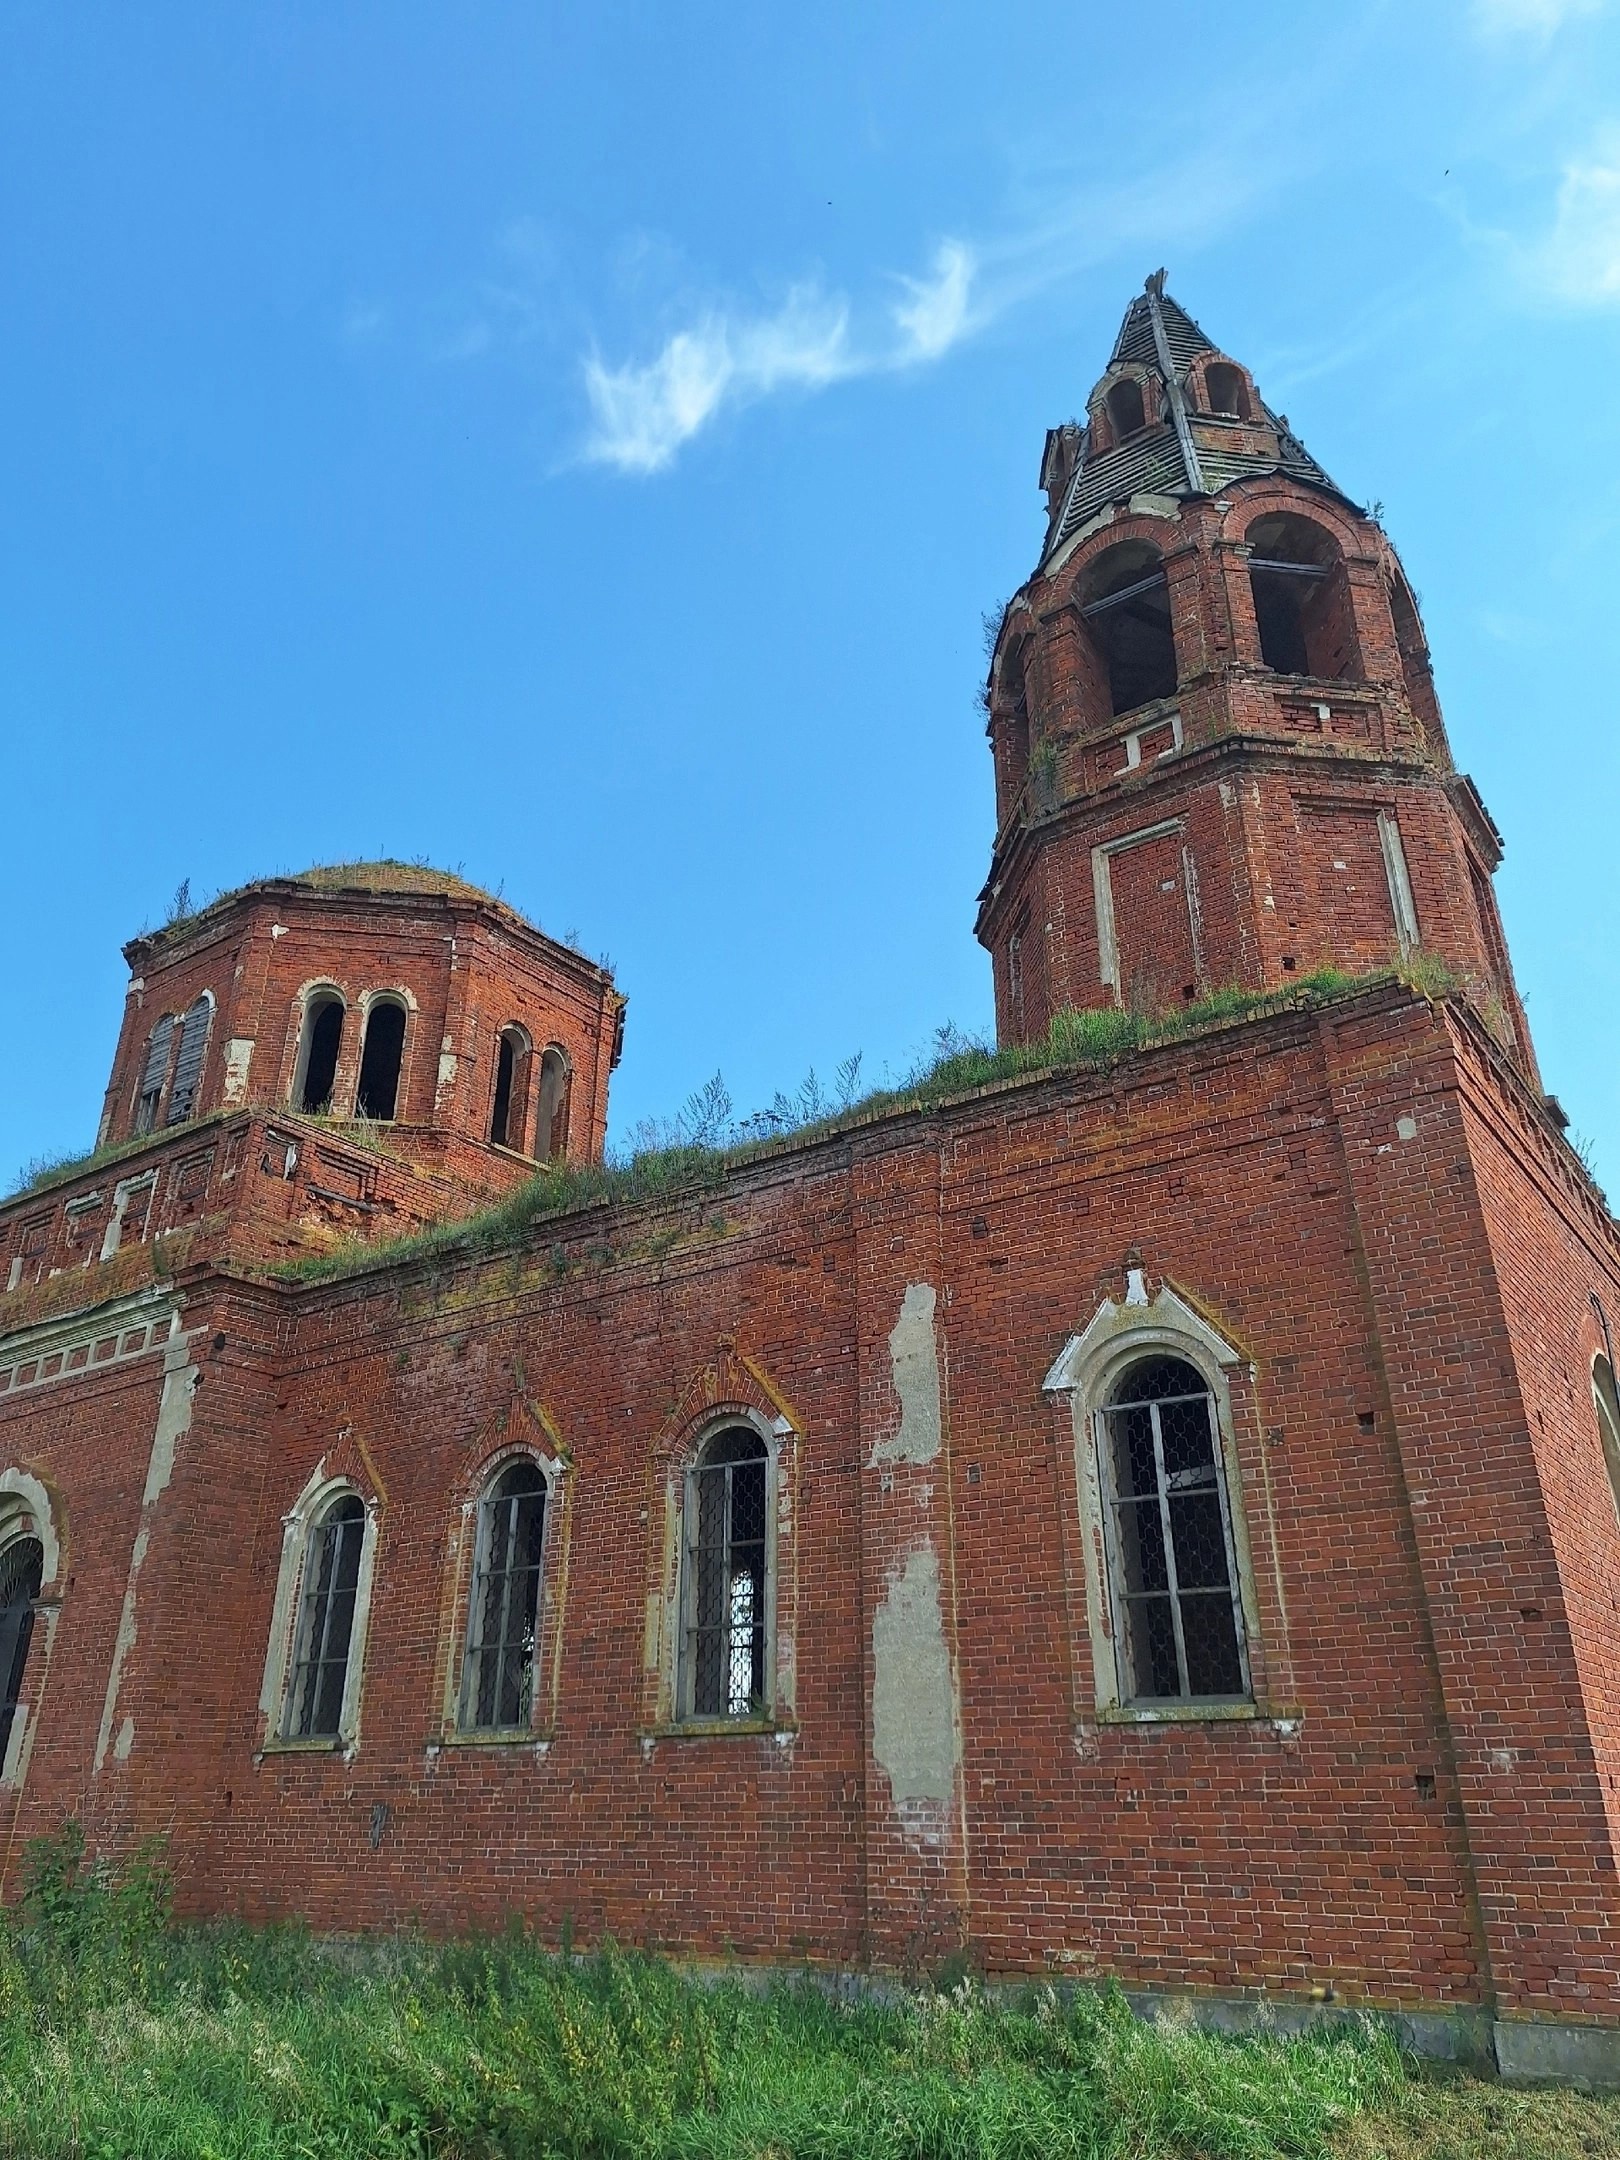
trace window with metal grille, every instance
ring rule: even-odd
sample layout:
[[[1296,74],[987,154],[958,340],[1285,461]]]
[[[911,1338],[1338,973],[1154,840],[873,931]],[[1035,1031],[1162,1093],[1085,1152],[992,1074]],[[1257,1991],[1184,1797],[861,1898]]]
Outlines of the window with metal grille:
[[[136,1136],[150,1133],[155,1127],[162,1094],[167,1075],[175,1021],[173,1015],[164,1015],[155,1023],[149,1036],[138,1089],[132,1131]]]
[[[165,1120],[166,1127],[186,1122],[194,1115],[213,1012],[213,999],[205,993],[192,1004],[183,1019],[175,1062],[174,1079]]]
[[[27,1536],[13,1540],[0,1554],[0,1767],[4,1766],[21,1697],[43,1578],[44,1548],[39,1538]]]
[[[1594,1362],[1592,1370],[1592,1389],[1598,1432],[1617,1516],[1620,1516],[1620,1394],[1617,1394],[1615,1376],[1606,1356],[1599,1355]]]
[[[691,1718],[743,1718],[766,1715],[770,1710],[768,1577],[769,1457],[763,1438],[749,1426],[731,1426],[711,1437],[687,1478],[681,1711]]]
[[[1239,1587],[1215,1403],[1197,1370],[1182,1360],[1157,1356],[1131,1366],[1097,1420],[1119,1645],[1121,1697],[1127,1701],[1234,1699],[1247,1694],[1248,1679]]]
[[[283,1727],[284,1739],[335,1738],[341,1735],[365,1520],[364,1503],[350,1493],[336,1499],[310,1530],[302,1572],[294,1656]]]
[[[505,1467],[480,1502],[460,1705],[460,1725],[467,1731],[523,1730],[532,1723],[547,1491],[545,1476],[533,1461],[522,1460]]]

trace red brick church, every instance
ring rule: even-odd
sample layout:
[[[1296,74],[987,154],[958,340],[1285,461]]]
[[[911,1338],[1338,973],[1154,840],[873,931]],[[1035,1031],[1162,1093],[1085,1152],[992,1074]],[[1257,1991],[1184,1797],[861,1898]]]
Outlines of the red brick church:
[[[546,1168],[598,1161],[625,1007],[609,976],[458,878],[378,863],[255,882],[138,940],[96,1153],[0,1207],[0,1864],[12,1893],[23,1843],[75,1815],[101,1852],[166,1833],[185,1911],[302,1916],[323,1931],[502,1924],[791,1966],[1100,1976],[1237,2017],[1252,2003],[1384,2005],[1423,2046],[1495,2055],[1507,2071],[1620,2077],[1620,1431],[1610,1331],[1620,1327],[1620,1238],[1540,1085],[1491,890],[1501,838],[1447,744],[1414,596],[1389,541],[1154,278],[1131,306],[1083,417],[1045,439],[1046,537],[1000,628],[987,688],[997,827],[979,913],[1003,1044],[1059,1043],[1053,1016],[1121,1006],[1144,1020],[1128,1055],[1046,1063],[943,1100],[888,1102],[746,1149],[655,1199],[600,1196],[487,1212]],[[321,1280],[288,1264],[335,1248],[345,1263]],[[464,1218],[464,1237],[400,1238]]]

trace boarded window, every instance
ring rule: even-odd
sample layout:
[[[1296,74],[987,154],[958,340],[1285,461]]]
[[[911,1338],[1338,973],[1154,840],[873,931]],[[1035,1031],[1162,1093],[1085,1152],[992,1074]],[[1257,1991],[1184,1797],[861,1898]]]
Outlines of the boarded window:
[[[1197,1370],[1179,1359],[1155,1356],[1131,1367],[1098,1417],[1100,1465],[1108,1504],[1109,1553],[1118,1626],[1121,1696],[1128,1701],[1233,1699],[1246,1695],[1247,1677],[1239,1588],[1214,1401]]]
[[[1301,931],[1304,942],[1316,941],[1309,958],[1331,960],[1353,972],[1367,972],[1392,965],[1402,951],[1382,822],[1377,810],[1324,805],[1299,807],[1299,880],[1304,896],[1314,904],[1314,923]]]
[[[1081,609],[1094,649],[1106,674],[1112,714],[1122,714],[1154,700],[1174,696],[1177,685],[1177,666],[1166,577],[1158,553],[1146,543],[1127,542],[1105,551],[1089,569],[1081,585]]]
[[[366,1020],[356,1106],[358,1117],[390,1122],[396,1115],[401,1076],[406,1017],[404,1006],[391,999],[375,1001]]]
[[[1178,829],[1141,840],[1106,855],[1107,899],[1113,942],[1113,984],[1123,1006],[1149,1015],[1187,1003],[1198,994],[1204,974],[1197,919],[1198,902],[1190,854]],[[1099,924],[1106,967],[1109,923]]]
[[[547,1491],[544,1475],[533,1461],[521,1461],[504,1468],[480,1504],[461,1697],[460,1724],[467,1730],[522,1730],[532,1723]]]
[[[538,1116],[537,1152],[548,1162],[560,1162],[566,1158],[568,1145],[571,1085],[571,1074],[566,1057],[561,1049],[554,1045],[547,1048],[541,1059]]]
[[[142,1068],[132,1128],[134,1134],[143,1135],[154,1130],[167,1074],[175,1024],[174,1015],[164,1015],[154,1025],[149,1037]]]
[[[341,995],[332,991],[314,993],[306,1009],[294,1093],[295,1107],[309,1114],[324,1114],[330,1111],[342,1038],[345,1009]]]
[[[165,1122],[168,1127],[188,1121],[195,1113],[214,1006],[212,997],[204,993],[188,1010],[181,1027],[173,1082]]]
[[[687,1479],[682,1700],[685,1715],[700,1718],[733,1718],[763,1715],[769,1711],[767,1557],[769,1455],[763,1439],[748,1425],[723,1429],[707,1443]]]
[[[5,1764],[13,1727],[21,1702],[43,1578],[43,1545],[38,1538],[27,1536],[13,1540],[0,1554],[0,1767]]]
[[[302,1574],[293,1664],[282,1734],[287,1739],[337,1738],[342,1729],[364,1528],[364,1505],[352,1494],[340,1497],[327,1508],[310,1532]]]

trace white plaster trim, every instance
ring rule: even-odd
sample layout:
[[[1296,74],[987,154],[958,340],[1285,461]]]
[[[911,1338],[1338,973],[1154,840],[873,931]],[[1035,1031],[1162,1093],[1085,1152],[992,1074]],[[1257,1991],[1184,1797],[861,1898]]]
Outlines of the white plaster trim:
[[[1142,1270],[1132,1269],[1124,1303],[1104,1299],[1083,1331],[1072,1336],[1042,1382],[1044,1392],[1090,1391],[1099,1367],[1123,1362],[1126,1356],[1163,1346],[1179,1345],[1183,1356],[1189,1343],[1196,1344],[1217,1367],[1226,1368],[1247,1362],[1241,1352],[1229,1343],[1167,1283],[1151,1301],[1147,1300]]]
[[[781,1417],[771,1421],[752,1408],[716,1410],[698,1424],[671,1467],[666,1499],[675,1530],[676,1562],[670,1593],[666,1593],[666,1624],[671,1651],[667,1681],[672,1724],[696,1730],[722,1730],[750,1720],[695,1715],[688,1707],[692,1677],[687,1664],[687,1612],[692,1591],[689,1528],[692,1523],[694,1479],[707,1444],[716,1433],[742,1424],[751,1428],[765,1444],[767,1459],[765,1580],[766,1672],[769,1697],[758,1715],[765,1720],[792,1718],[795,1697],[794,1646],[791,1628],[785,1636],[778,1623],[778,1535],[792,1532],[791,1498],[783,1505],[782,1453],[798,1435]]]
[[[361,1690],[373,1584],[378,1523],[378,1499],[362,1491],[350,1477],[327,1475],[323,1456],[283,1521],[283,1544],[259,1707],[266,1722],[261,1751],[281,1747],[317,1749],[323,1746],[352,1756],[359,1746]],[[338,1734],[313,1741],[287,1740],[283,1732],[288,1707],[286,1695],[295,1649],[294,1638],[299,1615],[303,1572],[311,1530],[333,1502],[350,1493],[362,1500],[365,1513]]]
[[[178,1328],[179,1300],[171,1287],[146,1289],[64,1317],[47,1320],[0,1337],[0,1398],[22,1390],[87,1377],[160,1347],[165,1347]],[[68,1369],[67,1355],[81,1347],[91,1350],[96,1342],[112,1335],[118,1345],[109,1359]],[[39,1365],[58,1357],[56,1371],[40,1374]],[[29,1380],[18,1380],[17,1373],[31,1364],[35,1369]]]
[[[499,1478],[514,1462],[529,1461],[541,1472],[546,1490],[535,1634],[529,1735],[494,1728],[494,1737],[538,1738],[549,1729],[553,1710],[552,1668],[566,1584],[565,1525],[559,1520],[564,1504],[563,1486],[572,1465],[533,1441],[506,1442],[485,1458],[465,1491],[450,1532],[449,1566],[456,1593],[442,1713],[444,1738],[491,1738],[493,1729],[465,1726],[463,1695],[467,1653],[472,1627],[472,1596],[483,1559],[481,1507]]]
[[[1114,777],[1120,777],[1141,767],[1142,737],[1160,732],[1169,726],[1173,737],[1171,748],[1161,753],[1155,764],[1160,763],[1180,752],[1184,744],[1183,725],[1179,709],[1174,709],[1126,732],[1123,737],[1126,763],[1115,771]]]
[[[1419,932],[1414,902],[1398,824],[1392,811],[1381,809],[1378,813],[1378,828],[1398,938],[1404,953],[1408,953],[1419,943]]]

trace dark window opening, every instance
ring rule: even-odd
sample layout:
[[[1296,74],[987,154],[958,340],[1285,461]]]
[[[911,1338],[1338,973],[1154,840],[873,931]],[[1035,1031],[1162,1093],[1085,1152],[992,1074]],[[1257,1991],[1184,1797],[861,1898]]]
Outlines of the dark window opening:
[[[1126,378],[1113,385],[1106,394],[1106,405],[1116,438],[1120,440],[1145,426],[1146,422],[1142,386],[1134,379]]]
[[[1247,388],[1240,370],[1229,363],[1216,362],[1209,365],[1204,375],[1209,409],[1214,414],[1247,420],[1250,416]]]
[[[1238,1590],[1214,1402],[1196,1369],[1178,1359],[1160,1357],[1145,1360],[1128,1371],[1100,1420],[1121,1621],[1121,1689],[1129,1700],[1231,1699],[1246,1693],[1246,1678]]]
[[[173,1015],[165,1015],[155,1023],[149,1037],[141,1073],[132,1131],[137,1136],[149,1133],[155,1128],[162,1094],[167,1076],[175,1022]]]
[[[37,1537],[19,1537],[0,1553],[0,1768],[5,1764],[15,1720],[22,1701],[22,1692],[43,1578],[43,1544]]]
[[[516,1027],[507,1027],[500,1036],[490,1131],[492,1144],[523,1151],[527,1124],[527,1101],[530,1055],[529,1043],[523,1031]]]
[[[173,1082],[165,1124],[172,1126],[188,1121],[195,1113],[213,1012],[213,999],[205,994],[188,1009],[181,1027]]]
[[[338,1737],[341,1733],[364,1528],[364,1506],[358,1497],[351,1495],[337,1499],[311,1531],[304,1564],[294,1662],[283,1737],[294,1739]]]
[[[1144,543],[1127,542],[1104,553],[1086,579],[1082,609],[1094,647],[1107,672],[1112,713],[1117,716],[1152,701],[1173,696],[1177,686],[1177,664],[1166,577],[1158,553]]]
[[[749,1427],[725,1429],[709,1442],[691,1476],[689,1489],[686,1651],[689,1714],[700,1718],[764,1716],[770,1707],[767,1679],[767,1583],[766,1579],[768,1454],[762,1438]]]
[[[1340,553],[1328,532],[1306,519],[1286,513],[1262,517],[1248,532],[1251,583],[1262,661],[1275,672],[1327,680],[1360,679],[1361,671],[1347,576]]]
[[[547,1047],[541,1059],[537,1150],[548,1163],[564,1160],[567,1151],[571,1084],[571,1075],[565,1055],[558,1047]]]
[[[1428,649],[1414,600],[1403,578],[1396,575],[1389,587],[1392,618],[1403,681],[1409,706],[1425,733],[1432,735],[1440,731],[1440,719]]]
[[[466,1656],[462,1679],[461,1724],[468,1730],[517,1730],[531,1725],[547,1490],[543,1474],[533,1461],[521,1461],[503,1471],[480,1504]]]
[[[375,1002],[368,1013],[364,1035],[356,1108],[359,1117],[380,1121],[393,1121],[397,1108],[406,1020],[405,1008],[391,999]]]
[[[342,1036],[345,1011],[342,999],[334,993],[327,993],[314,1001],[306,1015],[301,1085],[298,1092],[297,1107],[308,1114],[324,1114],[330,1111]]]

